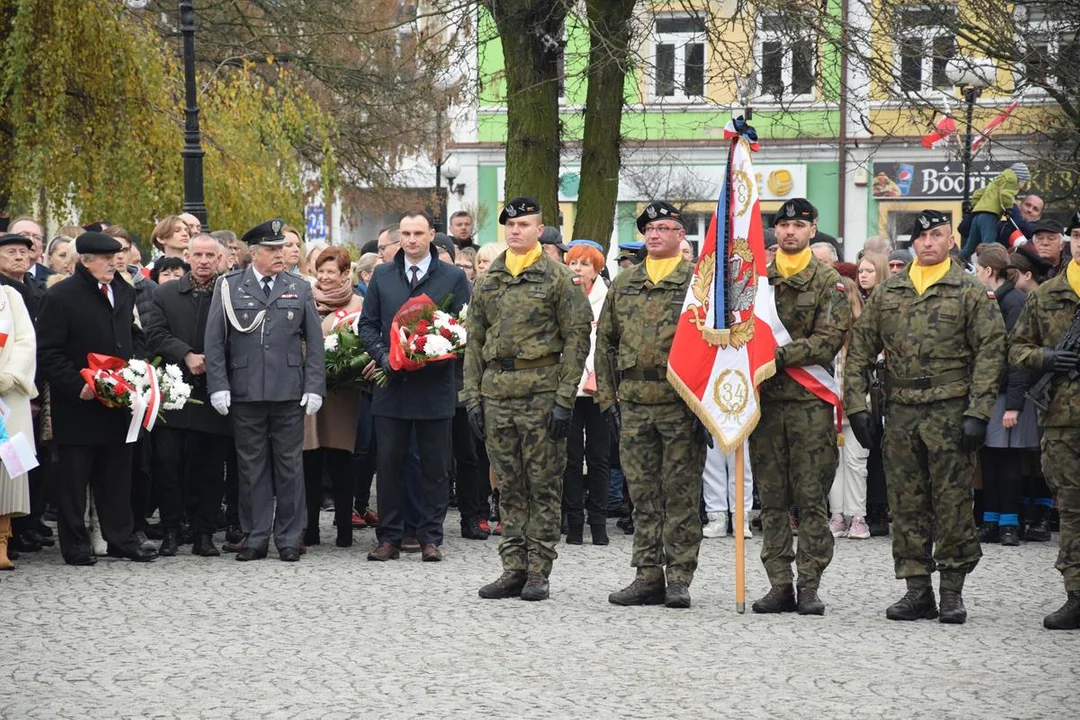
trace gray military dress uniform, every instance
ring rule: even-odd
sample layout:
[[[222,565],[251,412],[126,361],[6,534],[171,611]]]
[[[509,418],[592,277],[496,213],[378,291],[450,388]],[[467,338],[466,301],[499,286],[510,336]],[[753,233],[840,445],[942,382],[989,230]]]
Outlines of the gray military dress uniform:
[[[272,526],[276,549],[299,548],[305,519],[305,499],[302,458],[305,408],[299,403],[307,392],[325,397],[325,356],[320,322],[309,283],[299,275],[283,271],[274,276],[268,295],[253,268],[226,273],[216,284],[205,336],[206,375],[210,394],[226,390],[232,394],[229,414],[232,418],[238,462],[240,524],[247,537],[247,547],[265,553]],[[271,235],[263,235],[262,243],[273,245],[281,227]],[[250,244],[260,244],[258,235],[248,238],[258,227],[243,238]]]

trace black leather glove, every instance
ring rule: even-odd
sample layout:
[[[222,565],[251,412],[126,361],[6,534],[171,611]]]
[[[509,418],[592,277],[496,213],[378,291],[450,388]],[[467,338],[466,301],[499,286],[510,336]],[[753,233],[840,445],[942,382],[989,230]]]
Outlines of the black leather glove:
[[[1044,348],[1042,368],[1044,372],[1052,372],[1065,373],[1070,372],[1076,369],[1080,363],[1080,357],[1076,353],[1067,351],[1050,348]]]
[[[985,442],[987,427],[987,422],[983,420],[971,417],[964,417],[962,423],[960,444],[960,448],[963,452],[972,453],[977,451]]]
[[[715,444],[714,438],[701,421],[695,415],[692,426],[692,431],[701,435],[708,448],[714,448]]]
[[[621,412],[617,404],[612,404],[608,409],[602,412],[602,415],[617,439],[622,427]]]
[[[479,441],[484,441],[485,437],[484,432],[484,417],[482,405],[477,405],[467,409],[467,417],[469,425],[473,433]]]
[[[878,446],[877,432],[874,426],[873,420],[869,412],[865,411],[859,411],[848,416],[848,420],[851,427],[852,431],[860,445],[865,449],[872,449]]]
[[[549,438],[554,441],[562,440],[566,438],[569,432],[572,414],[571,410],[556,404],[548,414],[546,426]]]

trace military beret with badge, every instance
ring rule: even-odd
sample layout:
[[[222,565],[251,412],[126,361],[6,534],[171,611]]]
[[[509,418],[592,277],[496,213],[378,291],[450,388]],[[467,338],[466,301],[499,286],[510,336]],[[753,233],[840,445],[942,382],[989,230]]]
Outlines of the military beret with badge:
[[[683,225],[681,212],[673,206],[668,203],[661,201],[653,201],[647,205],[638,217],[636,221],[637,229],[643,235],[645,231],[645,226],[651,222],[662,219],[671,219]]]
[[[28,249],[32,249],[33,245],[32,241],[27,237],[23,235],[14,233],[7,233],[0,236],[0,246],[5,246],[11,244],[24,244]]]
[[[283,233],[283,229],[285,225],[284,221],[280,219],[272,219],[256,226],[247,231],[241,239],[244,243],[250,246],[255,245],[261,245],[271,247],[279,247],[284,245],[285,241]]]
[[[499,216],[499,224],[505,225],[508,219],[537,214],[540,214],[542,210],[540,204],[532,198],[526,197],[516,197],[508,202],[503,208]]]
[[[948,216],[939,211],[931,209],[927,209],[920,212],[916,218],[910,234],[912,239],[916,238],[925,232],[938,227],[947,225],[951,227],[951,221]]]
[[[773,219],[774,228],[779,222],[787,220],[800,220],[812,223],[818,218],[818,213],[814,205],[804,198],[794,198],[785,202],[778,210]]]
[[[122,247],[121,243],[113,237],[99,232],[92,231],[88,231],[81,234],[75,241],[75,250],[78,255],[108,255],[115,254],[121,251]]]

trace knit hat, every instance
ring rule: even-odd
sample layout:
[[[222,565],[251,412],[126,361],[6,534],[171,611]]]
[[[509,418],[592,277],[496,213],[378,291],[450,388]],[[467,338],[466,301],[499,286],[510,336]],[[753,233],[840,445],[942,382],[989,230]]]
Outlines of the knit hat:
[[[912,256],[910,250],[904,248],[894,250],[889,254],[888,259],[889,262],[896,261],[901,261],[905,263],[908,263],[912,261]]]
[[[1011,164],[1010,169],[1014,171],[1019,181],[1025,184],[1029,183],[1031,179],[1031,175],[1027,165],[1021,161]]]

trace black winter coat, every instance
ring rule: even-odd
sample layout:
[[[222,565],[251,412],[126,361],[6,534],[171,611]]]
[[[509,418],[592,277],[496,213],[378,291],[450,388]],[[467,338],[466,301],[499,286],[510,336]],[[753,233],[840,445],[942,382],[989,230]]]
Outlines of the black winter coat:
[[[441,304],[447,297],[451,298],[447,310],[455,316],[470,299],[470,287],[463,270],[453,265],[439,261],[436,248],[432,245],[429,270],[414,289],[410,289],[405,267],[404,250],[399,250],[393,261],[376,266],[365,295],[359,327],[360,337],[366,349],[377,362],[389,353],[389,335],[394,316],[409,298],[426,294],[435,304]],[[431,364],[418,371],[398,373],[387,388],[374,387],[372,410],[373,415],[405,419],[446,419],[454,417],[457,397],[456,367],[459,363],[451,361]]]
[[[87,366],[87,354],[98,353],[128,359],[146,359],[145,337],[134,321],[135,291],[123,278],[115,277],[111,283],[115,306],[101,293],[97,281],[80,262],[72,275],[53,286],[42,296],[37,325],[39,370],[50,386],[54,437],[58,445],[91,445],[124,444],[131,415],[128,409],[107,408],[96,400],[82,401],[79,395],[85,383],[79,371]]]
[[[1002,375],[999,392],[1006,394],[1006,410],[1022,410],[1024,403],[1024,396],[1029,387],[1037,381],[1037,375],[1030,372],[1013,368],[1010,364]],[[1007,334],[1010,333],[1018,318],[1026,299],[1025,294],[1014,286],[1013,282],[1007,281],[994,291],[1004,322]]]
[[[210,406],[205,373],[195,377],[189,371],[183,359],[188,352],[203,354],[205,330],[213,299],[213,284],[207,292],[197,292],[192,288],[190,272],[178,280],[164,283],[154,289],[149,324],[144,320],[150,354],[161,357],[165,363],[178,365],[192,388],[191,399],[202,401],[202,405],[188,404],[182,410],[165,411],[164,416],[169,428],[197,430],[213,434],[232,435],[232,426],[229,418],[219,414]]]

